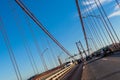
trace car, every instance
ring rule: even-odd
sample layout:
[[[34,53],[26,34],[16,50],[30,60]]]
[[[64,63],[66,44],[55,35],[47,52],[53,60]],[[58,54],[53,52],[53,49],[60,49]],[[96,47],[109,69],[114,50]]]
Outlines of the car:
[[[108,56],[108,55],[112,54],[112,50],[108,47],[104,48],[104,56]]]
[[[86,61],[91,60],[92,59],[91,55],[90,55],[86,57]]]
[[[80,59],[78,59],[76,60],[77,64],[83,63],[82,62],[82,60]]]
[[[64,68],[65,68],[73,64],[73,63],[69,61],[70,62],[66,62]]]
[[[100,52],[101,57],[104,57],[105,55],[105,50],[103,49],[101,49]]]
[[[109,55],[112,54],[112,50],[108,47],[104,47],[106,48],[101,49],[101,57],[104,57]]]

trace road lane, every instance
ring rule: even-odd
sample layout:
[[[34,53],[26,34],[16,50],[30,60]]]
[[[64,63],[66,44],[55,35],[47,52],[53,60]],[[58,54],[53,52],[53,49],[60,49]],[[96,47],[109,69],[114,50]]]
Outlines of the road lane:
[[[66,75],[65,76],[63,79],[60,80],[81,80],[82,72],[82,68],[83,64],[82,63],[77,65],[75,66],[77,67],[75,67]]]
[[[120,80],[120,53],[119,53],[106,57],[102,58],[95,61],[89,62],[89,63],[85,65],[85,69],[83,71],[82,80]]]

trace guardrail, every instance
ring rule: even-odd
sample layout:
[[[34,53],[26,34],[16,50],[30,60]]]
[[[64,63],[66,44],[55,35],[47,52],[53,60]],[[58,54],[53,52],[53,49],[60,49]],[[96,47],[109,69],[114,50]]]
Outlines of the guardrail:
[[[45,79],[46,80],[59,80],[60,76],[61,77],[71,70],[74,65],[70,65],[72,66],[69,66],[65,68],[53,75]]]

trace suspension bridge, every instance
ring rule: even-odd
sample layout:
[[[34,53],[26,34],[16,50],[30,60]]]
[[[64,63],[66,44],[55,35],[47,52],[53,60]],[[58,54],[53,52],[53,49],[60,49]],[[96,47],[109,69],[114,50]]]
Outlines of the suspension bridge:
[[[118,22],[119,24],[119,19],[116,19],[116,21],[113,21],[108,14],[112,11],[110,10],[120,11],[120,1],[118,0],[108,0],[110,1],[104,0],[73,0],[72,4],[76,7],[74,8],[77,12],[77,16],[79,24],[79,29],[78,31],[81,31],[83,35],[79,34],[79,38],[83,36],[83,39],[81,40],[76,39],[74,43],[74,48],[75,46],[76,51],[72,49],[70,52],[62,43],[62,41],[66,43],[70,40],[69,39],[65,39],[61,41],[54,36],[51,31],[48,31],[52,28],[50,26],[49,30],[48,28],[44,21],[42,23],[41,18],[45,18],[39,14],[35,14],[34,10],[38,12],[39,12],[39,9],[34,8],[31,6],[36,5],[35,6],[40,3],[34,4],[34,2],[36,1],[31,1],[33,4],[29,1],[17,0],[10,1],[12,0],[3,0],[5,1],[0,1],[0,37],[1,47],[0,51],[1,55],[1,60],[0,64],[1,68],[0,77],[1,80],[53,80],[119,80],[120,78],[120,68],[119,70],[120,64],[120,36],[119,32],[120,28]],[[70,35],[75,34],[76,30],[72,29],[75,31]],[[108,12],[108,8],[106,11],[106,7],[110,7]],[[64,38],[62,33],[61,35],[62,39]],[[115,12],[112,16],[117,14]],[[45,10],[43,6],[42,8],[44,10]],[[64,27],[61,26],[63,30]],[[49,11],[52,12],[52,9]],[[112,7],[109,5],[113,5]],[[119,16],[120,14],[116,15]],[[54,17],[53,15],[52,18]]]

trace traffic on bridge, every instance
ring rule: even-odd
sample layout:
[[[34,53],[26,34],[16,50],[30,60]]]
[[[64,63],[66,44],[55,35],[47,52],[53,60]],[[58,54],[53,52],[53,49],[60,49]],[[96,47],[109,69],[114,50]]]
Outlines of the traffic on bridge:
[[[0,3],[0,80],[120,80],[120,22],[120,0],[1,0]]]

